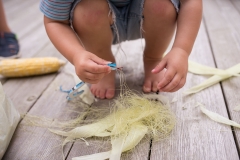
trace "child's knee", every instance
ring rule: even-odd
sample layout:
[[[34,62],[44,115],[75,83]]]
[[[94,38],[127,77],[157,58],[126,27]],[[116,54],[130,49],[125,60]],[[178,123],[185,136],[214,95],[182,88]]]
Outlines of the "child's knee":
[[[107,23],[109,20],[109,25],[112,23],[111,18],[113,18],[109,16],[109,12],[110,10],[106,0],[92,0],[90,1],[86,0],[82,0],[82,1],[78,3],[74,10],[73,19],[73,26],[74,28],[79,27],[83,29],[89,29],[95,27],[101,27]]]
[[[151,14],[151,16],[158,17],[160,19],[176,19],[177,15],[176,9],[175,8],[171,1],[172,0],[145,0],[144,9],[144,14]]]

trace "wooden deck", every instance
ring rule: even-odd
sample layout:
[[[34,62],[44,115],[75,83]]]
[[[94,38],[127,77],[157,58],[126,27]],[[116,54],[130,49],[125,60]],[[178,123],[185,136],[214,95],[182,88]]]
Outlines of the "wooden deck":
[[[175,96],[179,101],[172,103],[171,108],[177,116],[177,124],[173,132],[167,139],[157,142],[150,143],[148,140],[144,140],[131,152],[124,156],[122,159],[141,160],[176,160],[239,160],[240,130],[214,122],[201,113],[200,109],[193,106],[193,100],[204,104],[209,110],[213,111],[240,123],[240,113],[233,110],[235,106],[240,105],[240,77],[231,78],[191,96],[183,96],[182,92],[189,88],[198,84],[209,77],[194,75],[189,72],[186,85],[176,93],[166,94],[171,100]],[[240,62],[240,0],[204,0],[204,15],[200,31],[190,58],[192,60],[205,65],[226,69]],[[27,78],[9,79],[0,78],[5,91],[21,114],[27,114],[61,120],[66,120],[74,118],[77,114],[66,111],[70,104],[65,100],[66,95],[55,89],[60,85],[70,89],[74,84],[73,78],[64,72],[72,67],[68,63],[59,73],[52,74]],[[20,41],[22,57],[37,57],[52,56],[64,59],[53,46],[46,35],[42,20],[43,16],[38,8],[39,0],[26,0],[22,1],[12,0],[3,0],[9,24],[13,31],[16,32]],[[8,148],[3,158],[5,160],[58,160],[62,159],[62,147],[61,149],[62,138],[49,132],[47,128],[26,125],[26,121],[24,117],[19,124]],[[143,77],[143,70],[141,62],[142,44],[138,41],[122,43],[126,55],[131,54],[123,64],[126,70],[125,72],[128,84],[130,88],[140,91]],[[64,149],[65,158],[69,160],[73,157],[105,151],[110,146],[97,139],[90,139],[90,146],[86,146],[84,142],[79,141],[74,143],[69,143]],[[108,107],[109,101],[103,100],[95,103],[94,106],[104,105]]]

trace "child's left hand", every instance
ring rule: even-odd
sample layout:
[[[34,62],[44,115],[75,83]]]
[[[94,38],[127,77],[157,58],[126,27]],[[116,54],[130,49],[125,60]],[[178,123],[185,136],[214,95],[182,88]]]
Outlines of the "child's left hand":
[[[163,78],[160,80],[159,81],[157,88],[160,90],[158,91],[170,92],[174,92],[178,90],[183,87],[186,81],[186,79],[188,68],[188,58],[189,54],[187,52],[180,48],[172,48],[171,50],[161,61],[152,71],[152,73],[156,74],[164,70],[165,67],[166,69],[166,71]]]

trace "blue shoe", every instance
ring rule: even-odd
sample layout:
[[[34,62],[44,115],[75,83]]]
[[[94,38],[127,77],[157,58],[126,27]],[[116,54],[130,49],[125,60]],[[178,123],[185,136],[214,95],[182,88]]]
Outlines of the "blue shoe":
[[[19,57],[18,52],[19,54],[19,46],[18,41],[15,34],[14,33],[0,32],[0,59],[3,58],[15,58]]]

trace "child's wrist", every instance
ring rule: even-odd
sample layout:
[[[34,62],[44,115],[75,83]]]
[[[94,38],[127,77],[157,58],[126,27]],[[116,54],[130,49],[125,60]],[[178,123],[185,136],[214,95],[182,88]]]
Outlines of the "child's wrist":
[[[190,52],[188,52],[184,49],[180,47],[173,47],[172,50],[173,51],[180,53],[188,58],[190,54]]]
[[[86,51],[85,50],[81,50],[76,53],[74,53],[71,59],[71,61],[74,66],[79,63],[79,60],[85,55],[82,55],[87,53],[83,53]]]

